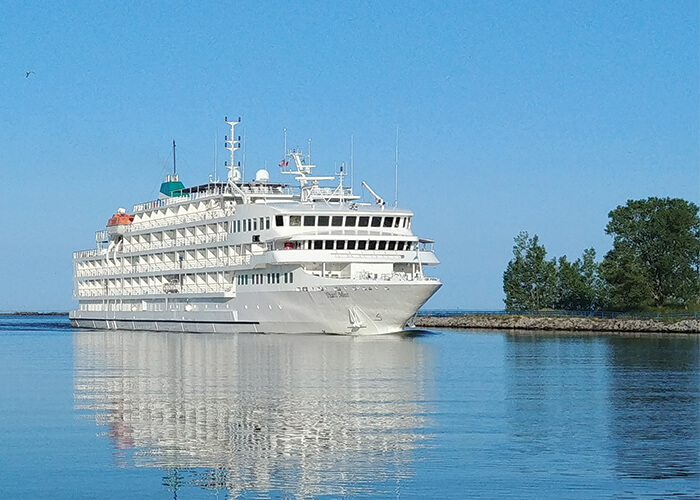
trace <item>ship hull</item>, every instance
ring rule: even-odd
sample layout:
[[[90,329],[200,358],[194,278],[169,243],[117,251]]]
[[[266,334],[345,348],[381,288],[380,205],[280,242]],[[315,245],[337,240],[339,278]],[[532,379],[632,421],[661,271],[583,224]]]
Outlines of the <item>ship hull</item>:
[[[359,335],[387,334],[402,331],[418,310],[441,286],[440,282],[426,280],[419,282],[358,282],[320,286],[271,291],[239,293],[236,297],[225,299],[189,298],[150,299],[154,302],[162,301],[167,309],[169,303],[173,310],[157,311],[75,311],[70,315],[73,326],[82,328],[140,330],[205,333],[263,333],[286,334],[309,333]]]

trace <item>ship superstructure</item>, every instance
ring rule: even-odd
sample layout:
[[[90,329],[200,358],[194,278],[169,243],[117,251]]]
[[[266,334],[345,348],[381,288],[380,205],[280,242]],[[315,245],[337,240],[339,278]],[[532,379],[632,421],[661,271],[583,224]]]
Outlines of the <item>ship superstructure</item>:
[[[438,264],[430,241],[416,237],[411,230],[413,212],[389,206],[365,183],[375,202],[363,204],[352,189],[343,185],[344,167],[340,168],[338,185],[325,187],[336,176],[315,176],[310,159],[297,150],[288,151],[279,166],[300,185],[270,182],[268,171],[258,170],[253,181],[245,182],[234,155],[240,144],[234,133],[239,120],[228,122],[232,134],[225,139],[230,155],[227,180],[185,188],[174,171],[161,186],[160,199],[135,205],[131,214],[122,208],[110,219],[106,229],[96,232],[96,249],[74,252],[74,297],[80,304],[70,315],[73,326],[94,328],[154,330],[163,331],[369,334],[399,332],[441,285],[437,279],[424,275],[424,267]]]

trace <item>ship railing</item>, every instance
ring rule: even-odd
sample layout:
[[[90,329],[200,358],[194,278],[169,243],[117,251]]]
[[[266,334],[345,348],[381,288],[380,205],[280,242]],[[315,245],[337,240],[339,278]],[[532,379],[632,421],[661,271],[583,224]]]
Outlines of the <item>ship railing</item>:
[[[331,255],[337,257],[346,258],[354,260],[369,259],[397,259],[401,258],[403,254],[395,251],[366,251],[331,251]]]
[[[146,273],[170,271],[189,270],[203,269],[221,267],[230,267],[248,264],[252,257],[248,255],[246,256],[233,256],[199,259],[190,259],[181,261],[132,265],[121,267],[115,267],[83,269],[76,272],[76,277],[91,277],[121,275],[141,274]]]
[[[130,232],[166,226],[170,226],[211,219],[222,218],[228,215],[227,211],[220,209],[215,209],[206,211],[159,218],[137,222],[130,225],[127,230]]]
[[[159,286],[147,286],[119,289],[112,289],[106,290],[102,289],[94,290],[80,290],[77,295],[80,298],[124,296],[137,296],[166,294],[188,293],[192,294],[211,293],[228,293],[233,291],[233,285],[229,283],[221,283],[219,284],[191,284],[183,285],[175,284],[169,287]]]
[[[170,240],[161,241],[157,241],[149,243],[133,243],[125,245],[123,253],[130,253],[153,250],[165,249],[175,247],[189,246],[224,241],[227,239],[228,235],[226,233],[220,234],[198,236],[193,236],[181,237]]]
[[[417,273],[413,274],[405,272],[379,273],[373,273],[366,271],[361,271],[355,274],[355,279],[373,281],[390,281],[395,282],[418,281],[440,281],[436,278],[429,277]]]
[[[95,239],[96,243],[107,242],[109,238],[108,231],[105,229],[97,231],[96,231],[95,235]]]
[[[79,258],[83,258],[96,256],[105,254],[108,250],[100,248],[94,248],[96,249],[91,249],[73,252],[73,259]]]
[[[133,210],[135,212],[140,212],[157,208],[178,204],[185,202],[190,202],[202,198],[206,198],[214,196],[220,196],[225,193],[225,188],[212,186],[208,189],[198,192],[183,194],[180,196],[161,199],[134,205]]]

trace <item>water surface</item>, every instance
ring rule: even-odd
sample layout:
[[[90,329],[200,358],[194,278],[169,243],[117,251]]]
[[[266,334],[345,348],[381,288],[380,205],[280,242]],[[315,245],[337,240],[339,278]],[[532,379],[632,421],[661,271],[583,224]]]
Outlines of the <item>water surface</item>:
[[[518,498],[671,498],[700,498],[700,346],[697,336],[628,336],[447,331],[367,338],[330,336],[218,335],[73,330],[63,317],[0,317],[0,498]]]

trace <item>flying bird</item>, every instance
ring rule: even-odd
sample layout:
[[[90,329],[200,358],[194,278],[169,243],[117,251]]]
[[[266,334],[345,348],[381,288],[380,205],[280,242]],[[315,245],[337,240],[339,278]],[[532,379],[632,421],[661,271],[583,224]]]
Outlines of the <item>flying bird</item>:
[[[26,71],[26,75],[25,78],[29,78],[30,74],[35,74],[35,72],[30,70],[31,71]]]

